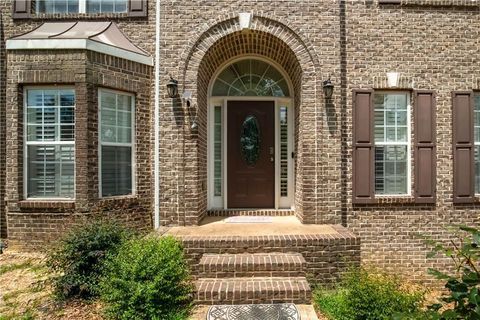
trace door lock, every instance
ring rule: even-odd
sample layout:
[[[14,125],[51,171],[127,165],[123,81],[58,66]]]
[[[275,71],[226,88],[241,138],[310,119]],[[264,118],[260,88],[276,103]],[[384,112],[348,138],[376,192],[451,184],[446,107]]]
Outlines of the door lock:
[[[270,161],[273,162],[274,162],[274,147],[270,147],[269,149],[270,157]]]

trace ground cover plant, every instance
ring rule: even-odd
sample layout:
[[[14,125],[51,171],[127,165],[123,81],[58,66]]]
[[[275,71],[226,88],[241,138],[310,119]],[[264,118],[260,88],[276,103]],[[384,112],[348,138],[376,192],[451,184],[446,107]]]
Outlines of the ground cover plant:
[[[401,313],[409,315],[421,315],[421,306],[423,302],[424,292],[414,287],[406,287],[400,278],[394,277],[375,270],[370,270],[363,268],[351,269],[343,278],[335,289],[315,289],[314,300],[316,307],[330,319],[341,320],[380,320],[391,319],[397,314]]]

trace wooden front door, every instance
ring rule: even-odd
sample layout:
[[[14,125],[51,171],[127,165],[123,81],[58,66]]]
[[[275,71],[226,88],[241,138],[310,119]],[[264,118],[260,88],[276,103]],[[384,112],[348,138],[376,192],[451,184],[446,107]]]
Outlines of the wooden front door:
[[[274,176],[275,166],[275,155],[274,148],[275,144],[274,121],[274,101],[229,101],[227,119],[227,150],[228,208],[275,208],[275,180]]]

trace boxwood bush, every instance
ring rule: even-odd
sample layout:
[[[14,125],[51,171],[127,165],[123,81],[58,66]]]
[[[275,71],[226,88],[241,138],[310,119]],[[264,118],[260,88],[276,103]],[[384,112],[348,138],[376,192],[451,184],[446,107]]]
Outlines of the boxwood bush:
[[[186,319],[190,309],[192,294],[192,286],[189,280],[189,271],[183,253],[183,249],[180,243],[172,237],[148,237],[141,239],[137,239],[124,243],[119,250],[117,255],[112,256],[106,261],[105,275],[101,283],[101,296],[105,306],[106,316],[112,319],[123,319],[127,320],[144,319],[173,320]]]
[[[393,316],[399,313],[408,315],[419,314],[423,300],[424,294],[423,292],[405,287],[400,279],[396,277],[387,275],[374,270],[358,269],[349,271],[342,280],[339,286],[334,290],[324,290],[320,289],[316,290],[314,297],[316,306],[326,314],[330,319],[341,320],[379,320],[392,319]]]
[[[61,299],[77,298],[86,299],[97,297],[99,293],[99,288],[98,284],[101,277],[103,267],[103,263],[108,255],[115,254],[122,243],[133,236],[133,232],[113,221],[94,219],[94,220],[83,224],[73,228],[60,240],[59,244],[55,249],[51,251],[47,260],[47,264],[54,272],[57,276],[53,280],[54,289],[57,297]]]

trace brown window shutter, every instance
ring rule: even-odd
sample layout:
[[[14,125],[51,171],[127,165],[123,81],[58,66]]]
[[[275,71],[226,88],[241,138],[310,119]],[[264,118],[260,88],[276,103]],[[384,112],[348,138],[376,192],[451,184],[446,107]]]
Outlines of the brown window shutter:
[[[14,0],[13,3],[12,14],[12,18],[17,19],[24,19],[32,17],[31,16],[32,10],[31,0]]]
[[[134,17],[146,17],[147,15],[147,0],[129,0],[129,2],[128,15]]]
[[[354,90],[353,93],[353,180],[353,197],[352,201],[354,204],[371,203],[374,201],[374,138],[373,133],[374,121],[373,98],[373,90]]]
[[[436,96],[433,91],[415,91],[414,96],[415,107],[414,118],[415,140],[415,152],[414,156],[415,162],[415,199],[416,203],[435,203],[436,197],[436,102],[435,104]]]
[[[453,120],[453,203],[472,203],[474,200],[474,180],[475,176],[474,163],[474,149],[473,96],[472,92],[453,92],[452,96]]]

